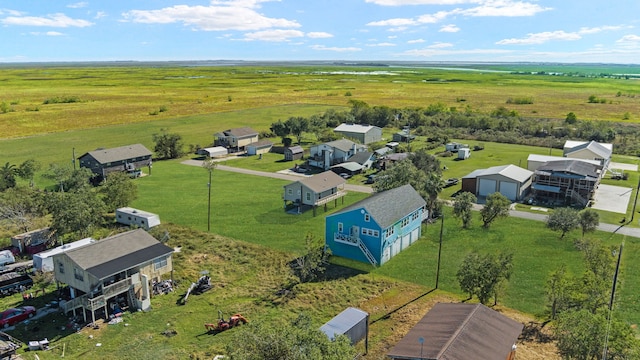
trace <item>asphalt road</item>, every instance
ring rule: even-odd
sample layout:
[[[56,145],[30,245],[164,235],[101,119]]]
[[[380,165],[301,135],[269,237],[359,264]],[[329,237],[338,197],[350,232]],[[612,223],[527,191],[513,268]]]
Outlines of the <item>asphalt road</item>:
[[[265,172],[239,168],[218,164],[216,168],[218,170],[233,172],[251,175],[275,178],[290,181],[295,181],[300,180],[301,176],[278,173]],[[632,237],[640,238],[640,228],[633,228],[625,226],[621,224],[610,224],[602,223],[598,226],[598,230],[606,232],[615,233]],[[510,216],[543,222],[546,222],[548,215],[515,210],[510,210]],[[366,193],[373,193],[373,189],[369,186],[361,185],[345,184],[345,190]],[[202,161],[196,160],[186,160],[181,163],[194,166],[201,166]],[[475,210],[480,210],[482,205],[473,206]]]

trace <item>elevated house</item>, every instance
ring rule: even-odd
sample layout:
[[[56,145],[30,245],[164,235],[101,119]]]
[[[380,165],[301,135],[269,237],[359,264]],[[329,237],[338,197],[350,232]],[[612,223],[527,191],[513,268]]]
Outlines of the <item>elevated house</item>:
[[[462,178],[462,190],[473,193],[475,195],[482,198],[496,192],[500,193],[512,201],[518,201],[523,199],[530,189],[533,172],[510,164],[508,165],[497,166],[485,169],[479,169],[472,172]]]
[[[291,161],[298,160],[302,159],[304,155],[304,151],[302,147],[297,145],[296,146],[292,146],[288,147],[283,150],[284,158],[285,161]]]
[[[161,243],[141,228],[122,233],[76,248],[53,255],[54,276],[57,282],[67,284],[69,288],[69,298],[59,304],[65,313],[81,311],[86,322],[88,313],[93,323],[97,316],[107,317],[113,305],[127,306],[131,309],[149,310],[152,282],[161,280],[163,275],[172,273],[172,249]]]
[[[527,159],[527,170],[534,171],[538,169],[538,167],[552,161],[558,161],[567,160],[567,157],[553,156],[542,155],[534,154],[530,154]],[[577,159],[573,159],[580,161],[592,164],[602,169],[602,165],[599,160]]]
[[[223,131],[214,135],[214,146],[221,146],[226,148],[233,152],[242,152],[247,150],[248,145],[258,142],[259,138],[259,133],[251,128],[249,127],[244,127],[240,128],[234,128]]]
[[[420,238],[422,221],[427,218],[426,202],[411,185],[405,185],[400,187],[375,194],[326,217],[325,222],[325,239],[326,245],[335,255],[369,263],[375,266],[383,264]]]
[[[144,146],[140,144],[135,144],[107,149],[100,149],[88,152],[82,155],[78,158],[80,167],[90,169],[97,177],[99,181],[106,178],[110,172],[126,172],[133,176],[139,176],[141,168],[147,166],[150,170],[152,162],[152,153]]]
[[[516,356],[516,342],[524,327],[521,323],[511,319],[481,304],[451,303],[438,303],[387,353],[387,357],[393,360],[450,360],[454,359],[493,360],[514,360]]]
[[[359,152],[366,151],[367,149],[366,145],[361,145],[347,139],[341,139],[326,143],[312,146],[310,149],[310,153],[308,159],[307,159],[309,166],[327,170],[333,165],[344,162],[349,158]]]
[[[550,161],[538,167],[534,174],[532,185],[533,194],[537,200],[546,201],[558,204],[575,204],[581,206],[586,206],[592,197],[600,181],[602,171],[600,166],[575,159],[565,159],[567,160]]]
[[[601,143],[594,141],[585,142],[579,141],[566,141],[563,147],[563,156],[568,158],[590,160],[594,160],[599,161],[603,168],[607,168],[611,158],[613,149],[613,145],[608,143]]]
[[[343,123],[334,129],[334,132],[346,138],[354,139],[363,144],[367,144],[379,141],[382,139],[382,129],[376,126],[368,125],[355,124],[351,124]]]
[[[315,217],[317,206],[324,206],[326,212],[327,203],[334,201],[337,207],[337,200],[344,197],[346,193],[344,190],[345,179],[331,171],[325,171],[325,172],[301,179],[284,186],[284,192],[283,197],[285,209],[295,208],[298,214],[305,209],[313,208]]]

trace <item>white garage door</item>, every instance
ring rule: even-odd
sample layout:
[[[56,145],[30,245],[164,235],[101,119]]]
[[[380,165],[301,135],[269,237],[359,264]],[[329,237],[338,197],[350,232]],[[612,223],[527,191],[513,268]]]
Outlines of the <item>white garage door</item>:
[[[493,193],[496,192],[496,182],[495,180],[487,179],[479,179],[479,188],[478,195],[484,197],[488,196],[488,195]]]
[[[412,244],[416,241],[418,240],[419,236],[420,229],[418,228],[417,228],[413,230],[411,234],[411,242]]]
[[[410,234],[408,234],[402,237],[402,250],[406,249],[411,243],[410,238]]]
[[[393,257],[398,254],[401,250],[401,242],[402,244],[401,238],[397,238],[395,242],[393,243],[391,253],[391,257]]]
[[[509,199],[510,200],[515,201],[517,198],[517,184],[513,182],[500,182],[500,188],[499,192]]]

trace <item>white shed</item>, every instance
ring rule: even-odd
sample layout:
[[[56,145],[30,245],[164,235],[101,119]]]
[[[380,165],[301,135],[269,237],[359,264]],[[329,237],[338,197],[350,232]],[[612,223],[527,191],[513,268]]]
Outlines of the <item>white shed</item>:
[[[320,330],[327,335],[328,338],[332,340],[339,335],[344,335],[350,339],[352,345],[365,338],[365,348],[368,348],[368,330],[369,314],[366,312],[357,308],[349,307],[343,311],[321,327]]]
[[[77,241],[62,245],[52,249],[38,253],[33,255],[33,264],[34,270],[39,271],[46,272],[50,272],[54,271],[53,256],[69,250],[76,249],[95,242],[94,238],[85,238]]]
[[[210,157],[210,158],[219,157],[223,157],[227,155],[228,154],[228,150],[224,147],[220,146],[215,146],[217,147],[212,147],[200,149],[197,153],[200,155],[204,155]]]
[[[146,230],[148,230],[153,227],[159,225],[160,223],[159,215],[152,213],[128,207],[124,207],[116,210],[116,222],[127,225],[137,226]]]
[[[460,160],[464,160],[469,158],[470,156],[470,149],[468,148],[460,148],[457,153],[458,155],[458,159]]]

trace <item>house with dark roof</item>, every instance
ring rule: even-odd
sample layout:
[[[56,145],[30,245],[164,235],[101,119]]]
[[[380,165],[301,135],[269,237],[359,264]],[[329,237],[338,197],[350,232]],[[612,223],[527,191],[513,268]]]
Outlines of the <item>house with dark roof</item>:
[[[517,340],[523,329],[523,324],[505,316],[481,304],[451,303],[437,303],[386,355],[392,360],[441,360],[462,359],[485,360],[515,360],[516,344]]]
[[[294,208],[298,214],[309,208],[313,208],[315,217],[317,206],[324,206],[326,212],[327,203],[334,201],[337,207],[337,200],[344,197],[346,193],[344,190],[345,179],[331,171],[325,171],[325,172],[301,179],[284,186],[284,193],[283,197],[285,209],[289,209]]]
[[[550,161],[538,167],[535,172],[533,177],[532,186],[533,194],[537,200],[544,201],[549,201],[557,204],[586,206],[592,197],[600,181],[602,171],[601,166],[575,159],[565,159],[567,160]]]
[[[81,247],[68,250],[53,256],[54,275],[57,282],[67,284],[69,288],[69,298],[59,304],[65,313],[72,311],[75,317],[77,311],[81,311],[86,322],[89,313],[93,322],[98,314],[106,319],[116,305],[121,309],[124,303],[131,309],[149,310],[153,282],[161,280],[164,275],[172,273],[172,249],[163,244],[142,229],[136,229],[109,237]]]
[[[326,217],[325,222],[325,242],[327,247],[331,249],[333,255],[344,257],[371,264],[375,266],[383,264],[419,239],[421,235],[421,222],[427,218],[426,202],[412,186],[407,184],[396,188],[375,194]]]
[[[310,154],[307,160],[310,166],[322,169],[327,170],[333,165],[345,162],[347,159],[356,154],[367,150],[367,146],[359,144],[347,139],[341,139],[322,144],[311,146],[310,150]]]
[[[371,168],[374,160],[373,153],[366,151],[362,151],[348,158],[345,162],[331,166],[331,170],[339,174],[346,173],[350,175],[354,175],[362,172],[367,170]]]
[[[234,152],[247,151],[246,147],[251,144],[259,141],[259,133],[251,128],[249,127],[243,127],[241,128],[236,128],[225,130],[214,135],[214,146],[222,146]]]
[[[150,167],[152,163],[152,153],[146,147],[141,144],[130,145],[107,149],[100,149],[88,152],[82,155],[78,158],[80,167],[90,169],[100,180],[106,178],[109,173],[116,172],[128,172],[132,174],[139,173],[139,169],[145,166]]]
[[[472,193],[478,197],[485,197],[497,191],[512,201],[518,201],[523,199],[530,189],[533,172],[514,165],[509,164],[482,169],[477,169],[462,178],[462,190]]]
[[[346,138],[354,139],[363,144],[368,144],[374,142],[380,141],[382,138],[382,128],[375,126],[371,125],[351,124],[343,123],[334,129],[334,132]]]

